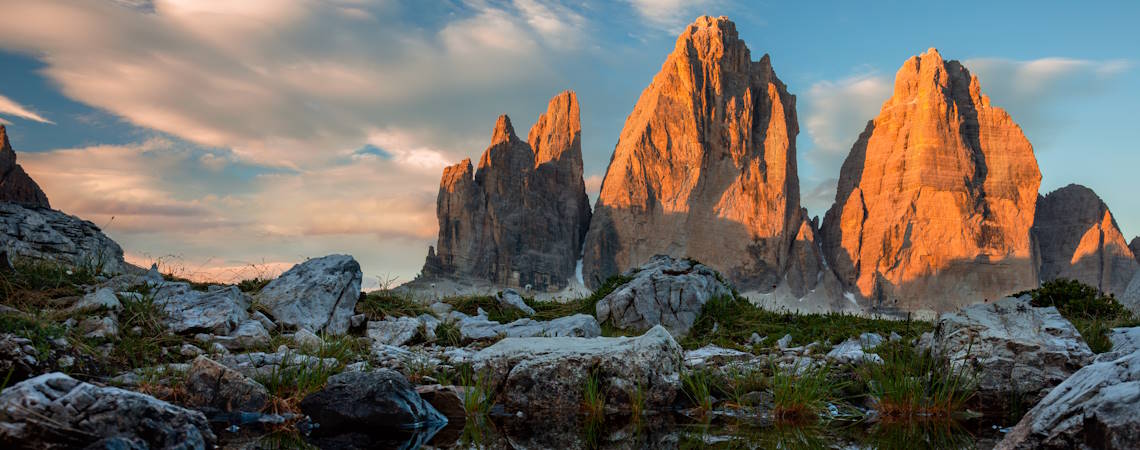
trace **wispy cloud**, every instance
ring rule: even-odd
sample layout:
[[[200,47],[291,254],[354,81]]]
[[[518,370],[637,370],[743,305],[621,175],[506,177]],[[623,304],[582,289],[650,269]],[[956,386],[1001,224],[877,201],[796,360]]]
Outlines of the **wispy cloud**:
[[[698,16],[704,10],[716,4],[718,0],[627,0],[635,11],[650,24],[664,31],[675,32]]]
[[[3,114],[43,123],[54,124],[54,122],[50,121],[34,111],[22,105],[3,95],[0,95],[0,114]],[[6,125],[11,123],[0,119]]]

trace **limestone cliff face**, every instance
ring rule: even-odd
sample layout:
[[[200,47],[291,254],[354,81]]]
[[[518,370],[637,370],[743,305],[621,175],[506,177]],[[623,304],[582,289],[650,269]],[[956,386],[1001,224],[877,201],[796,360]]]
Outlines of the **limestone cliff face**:
[[[4,126],[0,124],[0,202],[7,202],[16,203],[26,207],[41,208],[51,208],[46,195],[16,161],[17,156],[11,146]]]
[[[529,143],[518,138],[508,117],[500,116],[494,129],[491,144],[482,155],[476,172],[469,159],[444,170],[437,202],[437,213],[440,228],[438,246],[430,249],[423,271],[425,277],[466,277],[512,287],[531,285],[535,289],[548,291],[563,288],[574,274],[591,213],[582,176],[583,165],[581,152],[579,107],[575,93],[566,91],[552,99],[547,110],[530,130]]]
[[[1041,263],[1040,277],[1042,282],[1063,278],[1077,280],[1119,297],[1123,295],[1135,273],[1140,267],[1107,206],[1094,191],[1081,185],[1071,184],[1041,197],[1037,203],[1036,218],[1033,230],[1039,244]]]
[[[1041,177],[1031,145],[1011,117],[982,94],[978,79],[957,61],[944,61],[936,50],[909,59],[897,73],[893,94],[855,143],[841,170],[835,203],[826,214],[822,228],[824,251],[832,268],[849,290],[877,306],[943,311],[1037,286],[1038,281],[1034,245],[1030,234]]]
[[[641,264],[656,254],[695,258],[728,276],[741,289],[771,290],[781,283],[790,263],[789,253],[795,240],[806,220],[800,208],[795,148],[798,127],[794,98],[774,73],[768,55],[755,62],[732,22],[725,18],[700,17],[683,31],[659,72],[642,94],[625,124],[603,183],[584,249],[584,279],[593,288],[608,277]]]

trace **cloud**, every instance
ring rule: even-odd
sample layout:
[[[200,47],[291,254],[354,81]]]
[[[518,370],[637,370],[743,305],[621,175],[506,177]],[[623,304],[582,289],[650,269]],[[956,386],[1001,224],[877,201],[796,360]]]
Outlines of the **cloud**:
[[[713,4],[715,0],[627,0],[637,13],[650,24],[664,31],[672,32],[676,31],[694,19],[700,10],[705,9]]]
[[[0,95],[0,114],[4,114],[42,123],[53,124],[55,123],[43,117],[39,114],[25,107],[3,95]],[[0,119],[1,123],[9,124],[11,123]]]
[[[1001,58],[979,58],[964,60],[963,64],[979,79],[984,93],[991,97],[993,104],[1006,110],[1023,129],[1037,148],[1048,147],[1047,143],[1074,119],[1064,112],[1075,102],[1082,102],[1091,97],[1103,95],[1109,91],[1112,84],[1124,74],[1132,70],[1133,62],[1121,59],[1099,60],[1049,57],[1031,60],[1016,60]]]
[[[805,95],[804,112],[804,123],[806,132],[812,143],[802,154],[807,165],[814,177],[804,177],[805,185],[823,177],[800,201],[814,213],[818,214],[827,209],[834,200],[836,182],[833,176],[838,173],[851,147],[868,122],[877,115],[883,102],[891,96],[891,81],[884,76],[872,72],[850,76],[839,80],[824,80],[812,84]]]

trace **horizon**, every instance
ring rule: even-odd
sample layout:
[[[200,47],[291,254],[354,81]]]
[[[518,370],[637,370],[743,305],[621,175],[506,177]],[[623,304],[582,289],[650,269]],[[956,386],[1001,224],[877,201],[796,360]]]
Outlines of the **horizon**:
[[[1126,185],[1128,168],[1140,160],[1126,145],[1140,139],[1123,108],[1140,100],[1135,53],[1125,38],[1140,6],[1122,3],[1118,12],[1037,8],[1023,11],[1012,4],[994,6],[986,17],[975,17],[971,8],[945,11],[941,21],[978,20],[974,36],[959,36],[951,26],[930,27],[902,20],[927,10],[910,4],[864,12],[855,5],[758,11],[738,2],[716,1],[669,8],[638,2],[571,7],[555,1],[461,2],[441,7],[348,1],[321,3],[139,1],[72,4],[16,1],[7,9],[22,18],[0,40],[0,114],[22,165],[43,188],[56,208],[95,222],[124,247],[132,263],[163,257],[168,265],[183,264],[191,277],[251,268],[277,272],[309,257],[351,252],[364,266],[367,287],[375,287],[376,276],[411,280],[436,238],[435,198],[442,169],[467,157],[475,161],[487,146],[496,117],[506,113],[520,132],[529,129],[552,96],[568,88],[577,92],[582,107],[582,147],[591,206],[626,117],[673,46],[678,31],[699,15],[729,16],[755,60],[769,53],[776,73],[796,97],[800,129],[797,141],[801,197],[811,216],[822,216],[832,201],[840,165],[863,128],[890,95],[895,71],[909,58],[934,46],[948,60],[959,60],[980,79],[982,91],[1013,117],[1033,144],[1042,175],[1041,195],[1074,182],[1090,187],[1108,204],[1127,238],[1140,234],[1140,202]],[[823,36],[791,34],[810,15]],[[854,29],[865,33],[864,39],[840,39]],[[1068,25],[1043,36],[1033,32]],[[882,12],[882,23],[866,21]]]

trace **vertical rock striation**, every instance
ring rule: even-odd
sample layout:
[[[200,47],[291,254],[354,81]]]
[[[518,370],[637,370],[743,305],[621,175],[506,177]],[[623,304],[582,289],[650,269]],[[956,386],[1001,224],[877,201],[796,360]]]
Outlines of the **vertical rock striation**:
[[[1071,184],[1038,199],[1033,232],[1039,244],[1041,263],[1040,276],[1042,282],[1063,278],[1076,280],[1117,296],[1123,295],[1135,273],[1140,267],[1108,207],[1094,191],[1081,185]]]
[[[797,235],[810,240],[813,234],[800,206],[795,144],[798,127],[794,98],[774,73],[768,55],[755,62],[731,20],[702,16],[683,31],[659,72],[643,92],[622,131],[602,186],[584,249],[583,271],[586,283],[595,288],[608,277],[641,264],[658,254],[694,258],[719,270],[743,290],[771,291],[783,282]],[[794,286],[800,292],[811,288]]]
[[[495,127],[491,143],[480,159],[477,172],[468,159],[444,170],[437,202],[437,213],[440,229],[437,247],[430,248],[423,272],[426,278],[447,277],[472,278],[512,287],[531,286],[537,290],[550,291],[564,288],[574,274],[591,213],[582,176],[583,167],[580,139],[581,132],[578,102],[574,92],[566,91],[553,98],[530,131],[527,142],[517,136],[507,115],[500,116]]]
[[[11,146],[4,126],[0,124],[0,202],[7,202],[16,203],[29,208],[51,208],[46,195],[29,175],[16,162],[17,156]]]
[[[929,309],[944,311],[1036,286],[1038,281],[1034,244],[1030,234],[1041,177],[1030,142],[1005,111],[990,104],[989,98],[981,93],[979,80],[957,61],[945,62],[936,50],[909,59],[896,74],[894,93],[855,143],[841,170],[835,203],[826,214],[822,228],[825,253],[833,270],[852,292],[870,301],[873,306],[892,306],[908,310]]]

